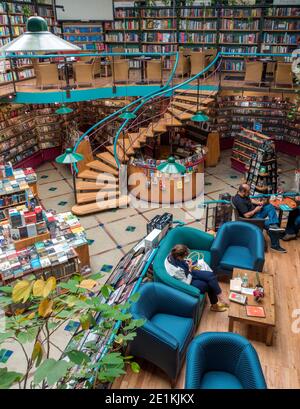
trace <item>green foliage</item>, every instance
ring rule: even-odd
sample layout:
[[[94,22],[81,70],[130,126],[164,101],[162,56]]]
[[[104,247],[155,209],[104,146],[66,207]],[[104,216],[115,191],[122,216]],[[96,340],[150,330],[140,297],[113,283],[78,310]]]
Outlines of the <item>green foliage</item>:
[[[60,388],[66,388],[66,383],[74,381],[85,381],[85,388],[93,388],[97,382],[112,382],[119,376],[125,373],[127,366],[134,372],[139,372],[139,365],[132,361],[133,357],[123,355],[122,351],[126,349],[127,344],[136,337],[136,329],[144,324],[144,320],[134,320],[128,310],[131,305],[138,300],[139,295],[135,294],[123,305],[109,305],[103,302],[103,298],[108,299],[114,288],[108,285],[103,286],[100,293],[102,297],[93,293],[94,281],[99,276],[93,276],[88,279],[80,276],[72,277],[68,282],[56,284],[56,280],[51,276],[46,282],[42,279],[37,280],[32,276],[14,283],[14,285],[0,288],[0,307],[11,313],[5,319],[6,331],[0,334],[0,345],[9,340],[18,343],[23,351],[26,367],[24,373],[9,372],[5,367],[0,369],[0,388],[9,388],[16,384],[21,388],[47,388],[53,386]],[[55,333],[71,319],[80,322],[79,332],[75,334],[63,353],[55,343]],[[84,344],[84,352],[77,349],[82,338],[87,332],[96,335],[95,339],[107,336],[109,330],[115,337],[115,341],[108,344],[99,361],[95,362],[90,358],[99,352],[99,346],[96,341],[90,341]],[[52,359],[52,348],[58,349],[61,355],[60,359]],[[101,314],[101,319],[96,322],[95,317]],[[76,365],[76,371],[69,370]],[[91,383],[91,377],[96,381]],[[28,381],[33,375],[33,380]]]

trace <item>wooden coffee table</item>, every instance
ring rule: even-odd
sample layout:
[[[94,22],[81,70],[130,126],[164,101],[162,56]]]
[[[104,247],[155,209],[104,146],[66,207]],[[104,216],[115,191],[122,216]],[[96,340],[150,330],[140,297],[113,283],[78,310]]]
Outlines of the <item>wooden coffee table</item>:
[[[265,296],[260,303],[255,302],[254,297],[255,296],[247,295],[247,305],[263,306],[265,311],[266,317],[264,318],[248,317],[246,311],[246,306],[230,301],[230,306],[228,311],[229,321],[229,332],[233,332],[234,326],[234,322],[238,321],[249,325],[265,327],[267,329],[266,344],[268,346],[272,345],[274,328],[275,328],[275,309],[274,286],[273,276],[265,273],[259,273],[259,278],[265,292]],[[242,278],[245,273],[247,273],[251,287],[256,286],[256,272],[247,270],[237,269],[233,269],[233,278],[236,278],[239,273]]]

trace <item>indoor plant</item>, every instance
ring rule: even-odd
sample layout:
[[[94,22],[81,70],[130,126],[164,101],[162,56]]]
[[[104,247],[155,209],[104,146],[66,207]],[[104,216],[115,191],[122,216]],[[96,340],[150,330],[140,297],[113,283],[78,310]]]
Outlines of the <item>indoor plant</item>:
[[[32,276],[17,282],[12,286],[1,287],[0,305],[6,312],[5,331],[0,332],[0,346],[10,341],[17,343],[22,350],[26,364],[24,371],[17,372],[11,371],[6,367],[0,369],[0,388],[10,388],[17,383],[21,389],[34,388],[64,387],[68,384],[72,387],[79,379],[84,381],[84,388],[93,388],[99,383],[111,382],[125,372],[125,367],[130,364],[133,371],[138,372],[139,368],[138,364],[132,361],[132,357],[127,357],[122,353],[128,341],[135,337],[135,329],[144,322],[133,320],[130,313],[125,311],[138,297],[137,293],[126,305],[119,306],[109,305],[103,302],[103,297],[107,299],[113,288],[105,285],[101,289],[101,297],[93,291],[97,285],[96,279],[100,276],[93,276],[88,279],[78,275],[73,277],[67,282],[57,284],[55,278],[51,277],[46,281]],[[114,331],[117,347],[113,344],[108,346],[100,361],[93,362],[93,355],[97,349],[97,344],[90,342],[84,352],[78,350],[76,341],[90,331],[101,336],[107,330],[114,327],[117,322],[123,323],[119,332]],[[55,335],[59,329],[71,319],[79,319],[81,334],[75,335],[65,351],[61,350],[55,341]],[[99,325],[95,319],[95,315],[100,312],[105,318]],[[59,351],[59,359],[53,359],[53,350]],[[93,383],[86,381],[91,378],[93,373]],[[23,344],[30,344],[30,348],[25,348]]]

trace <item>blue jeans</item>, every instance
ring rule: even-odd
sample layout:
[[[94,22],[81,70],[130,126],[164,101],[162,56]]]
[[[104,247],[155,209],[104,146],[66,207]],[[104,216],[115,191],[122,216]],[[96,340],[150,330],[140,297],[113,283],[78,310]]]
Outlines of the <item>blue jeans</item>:
[[[192,280],[191,284],[199,289],[202,294],[207,293],[211,304],[216,304],[218,301],[218,297],[217,297],[222,291],[220,287],[218,282],[217,277],[213,272],[208,271],[192,270],[191,275],[192,273]]]
[[[289,213],[289,215],[285,233],[288,234],[296,234],[299,232],[300,228],[300,208],[297,208]]]
[[[271,204],[266,204],[268,205],[264,205],[260,211],[260,212],[257,213],[252,217],[257,218],[266,219],[267,217],[267,220],[265,220],[265,228],[268,230],[271,224],[279,224],[279,220],[274,206]]]

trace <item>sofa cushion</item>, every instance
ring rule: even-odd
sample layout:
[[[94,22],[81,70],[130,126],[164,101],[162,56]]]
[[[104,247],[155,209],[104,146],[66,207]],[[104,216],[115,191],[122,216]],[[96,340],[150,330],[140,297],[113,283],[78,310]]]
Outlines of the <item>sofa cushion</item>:
[[[243,387],[241,383],[237,377],[233,375],[228,372],[220,371],[209,371],[204,374],[201,381],[201,385],[200,388],[203,389],[243,389]]]
[[[191,337],[192,337],[194,324],[193,319],[189,318],[160,313],[152,316],[151,322],[157,326],[173,336],[178,342],[180,347],[179,346],[180,351],[184,350],[187,346]]]
[[[233,267],[237,267],[247,269],[253,269],[254,267],[254,262],[253,257],[250,251],[247,247],[239,246],[229,246],[224,253],[220,262],[220,266],[225,269],[232,269]]]

